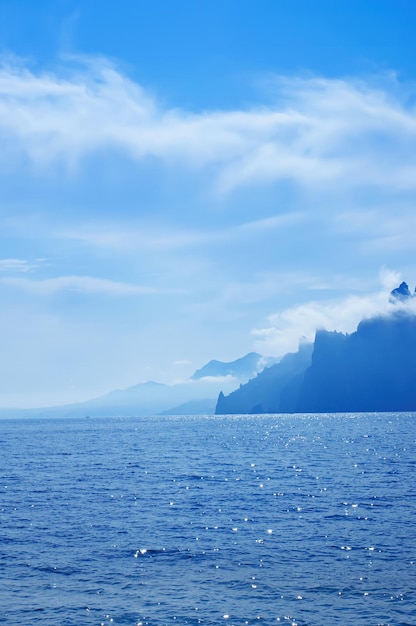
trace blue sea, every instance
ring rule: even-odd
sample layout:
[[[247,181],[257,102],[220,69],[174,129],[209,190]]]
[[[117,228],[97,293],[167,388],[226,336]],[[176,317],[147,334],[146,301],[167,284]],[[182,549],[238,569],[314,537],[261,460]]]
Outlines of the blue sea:
[[[1,421],[0,431],[0,624],[15,626],[130,626],[295,624],[299,626],[346,625],[416,625],[416,414],[346,414],[328,415],[181,417]]]

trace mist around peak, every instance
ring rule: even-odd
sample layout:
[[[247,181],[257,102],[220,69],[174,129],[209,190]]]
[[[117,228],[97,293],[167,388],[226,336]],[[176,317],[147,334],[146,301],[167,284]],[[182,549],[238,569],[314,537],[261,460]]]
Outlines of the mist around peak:
[[[411,293],[407,284],[403,282],[391,291],[388,305],[380,312],[362,320],[353,333],[323,330],[317,330],[313,343],[301,345],[298,351],[284,356],[279,363],[263,371],[258,377],[227,396],[220,394],[216,409],[216,414],[235,413],[297,413],[392,411],[416,411],[416,317],[415,296]]]

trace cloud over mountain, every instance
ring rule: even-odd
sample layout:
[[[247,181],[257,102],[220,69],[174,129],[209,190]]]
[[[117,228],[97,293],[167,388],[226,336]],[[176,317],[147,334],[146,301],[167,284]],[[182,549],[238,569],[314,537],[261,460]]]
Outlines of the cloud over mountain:
[[[236,413],[302,413],[382,411],[412,411],[416,409],[415,389],[416,379],[416,309],[413,297],[405,282],[391,292],[390,306],[383,314],[379,313],[360,321],[355,332],[346,334],[335,331],[317,330],[313,343],[302,344],[296,352],[286,354],[279,363],[265,370],[256,377],[227,396],[220,394],[216,410],[217,414]]]
[[[379,291],[370,292],[328,300],[307,302],[276,312],[268,317],[269,325],[263,328],[254,329],[253,334],[257,339],[256,345],[260,351],[277,355],[282,355],[296,350],[300,339],[313,341],[316,330],[336,331],[346,333],[355,331],[359,322],[363,319],[369,318],[379,315],[392,313],[402,308],[409,311],[416,311],[416,303],[412,301],[401,300],[396,302],[389,300],[390,291],[401,281],[399,273],[383,268],[380,273],[381,287]]]

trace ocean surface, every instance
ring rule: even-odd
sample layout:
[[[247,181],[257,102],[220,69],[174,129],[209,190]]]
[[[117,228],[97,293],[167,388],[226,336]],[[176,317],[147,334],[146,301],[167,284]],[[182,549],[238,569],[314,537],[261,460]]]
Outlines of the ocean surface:
[[[416,625],[416,414],[348,414],[344,415],[253,416],[0,421],[0,623],[12,626],[221,625],[287,624],[300,626],[345,625]]]

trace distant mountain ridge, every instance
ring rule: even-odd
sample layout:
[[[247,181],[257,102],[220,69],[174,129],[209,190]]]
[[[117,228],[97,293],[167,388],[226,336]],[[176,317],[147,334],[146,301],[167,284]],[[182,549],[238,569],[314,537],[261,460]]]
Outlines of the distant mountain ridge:
[[[407,283],[403,282],[389,294],[393,313],[361,321],[354,333],[346,334],[321,330],[317,332],[314,343],[302,343],[296,353],[287,354],[280,359],[265,357],[255,352],[230,362],[212,360],[198,370],[186,381],[171,385],[150,381],[122,389],[117,389],[87,401],[61,406],[33,409],[0,409],[0,417],[5,418],[112,416],[138,416],[164,414],[181,415],[212,413],[216,414],[357,412],[364,411],[416,411],[416,292],[410,293]]]
[[[288,353],[276,364],[266,368],[255,377],[226,397],[222,391],[219,396],[216,408],[216,414],[242,414],[283,412],[283,407],[287,408],[288,402],[287,398],[298,381],[302,376],[311,362],[313,344],[306,343],[301,345],[297,353]]]
[[[184,403],[180,405],[161,412],[160,415],[174,415],[172,416],[181,415],[214,415],[215,411],[216,399],[202,399],[192,400]]]
[[[50,417],[116,416],[170,414],[176,415],[199,414],[206,412],[214,413],[217,398],[220,390],[230,393],[238,386],[256,375],[265,364],[274,360],[255,353],[250,353],[230,363],[215,360],[208,363],[193,374],[187,381],[172,385],[149,381],[126,388],[113,390],[103,395],[84,402],[60,406],[35,409],[0,409],[0,417]]]
[[[278,359],[271,357],[264,357],[256,352],[252,352],[231,362],[224,362],[216,360],[211,360],[204,366],[198,370],[191,376],[191,380],[199,380],[206,377],[217,377],[232,376],[241,379],[250,379],[266,367],[275,363]]]

